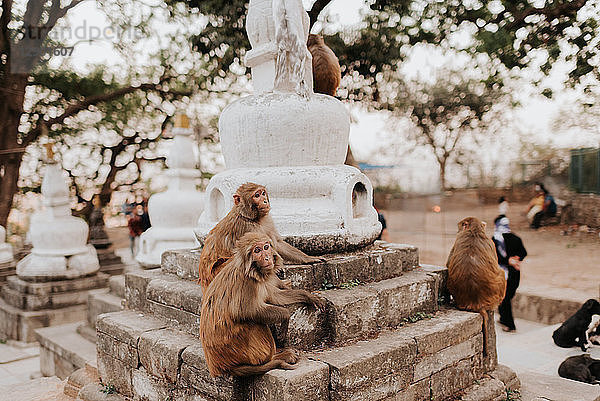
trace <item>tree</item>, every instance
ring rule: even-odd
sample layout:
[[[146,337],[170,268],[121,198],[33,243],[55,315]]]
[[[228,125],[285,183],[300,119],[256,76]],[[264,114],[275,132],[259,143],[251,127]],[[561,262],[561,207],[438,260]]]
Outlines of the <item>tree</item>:
[[[440,181],[442,190],[447,190],[446,177],[447,168],[451,163],[462,164],[473,157],[469,154],[465,154],[469,149],[465,142],[474,142],[485,130],[491,120],[487,117],[495,104],[505,104],[508,95],[499,84],[492,85],[480,79],[467,77],[464,72],[444,70],[438,73],[436,81],[430,82],[407,80],[406,85],[393,102],[385,105],[397,116],[408,117],[414,126],[415,130],[408,130],[408,135],[416,144],[428,147],[434,155],[440,171]]]
[[[435,0],[414,1],[394,0],[377,0],[370,5],[385,24],[400,20],[399,35],[407,37],[410,44],[423,43],[439,44],[450,49],[488,55],[499,73],[499,67],[522,69],[542,60],[541,71],[547,75],[556,61],[564,59],[570,63],[571,69],[568,75],[569,83],[575,85],[589,78],[596,80],[600,79],[600,71],[597,59],[600,55],[598,44],[600,40],[600,3],[594,0],[553,0],[542,2],[535,2],[531,0],[503,1],[494,0],[467,2],[456,0],[439,1]],[[466,43],[458,37],[466,34],[473,38]]]
[[[83,116],[95,115],[97,124],[112,125],[117,132],[123,132],[129,128],[123,123],[121,110],[131,112],[136,103],[141,106],[140,112],[146,111],[142,100],[151,94],[167,102],[191,93],[181,78],[182,74],[176,72],[167,55],[159,52],[156,57],[160,63],[144,70],[125,69],[125,76],[119,79],[104,69],[98,69],[87,74],[78,74],[64,68],[52,69],[46,68],[49,55],[44,53],[48,46],[59,46],[49,34],[59,21],[70,10],[80,4],[83,0],[72,0],[67,4],[58,0],[41,1],[30,0],[25,3],[22,16],[13,9],[13,0],[2,0],[0,20],[0,91],[4,100],[0,103],[0,225],[5,225],[12,206],[13,198],[18,189],[19,173],[25,150],[43,136],[58,138],[80,132]]]

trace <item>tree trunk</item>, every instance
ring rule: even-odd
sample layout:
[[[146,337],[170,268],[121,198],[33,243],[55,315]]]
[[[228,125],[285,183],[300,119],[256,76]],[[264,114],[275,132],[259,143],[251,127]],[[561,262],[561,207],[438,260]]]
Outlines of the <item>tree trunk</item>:
[[[6,226],[9,214],[11,210],[13,202],[13,198],[18,189],[18,185],[19,171],[23,156],[23,152],[24,145],[18,142],[18,129],[22,112],[25,89],[27,81],[27,77],[8,74],[6,78],[0,82],[0,92],[3,92],[0,104],[0,225]]]
[[[441,191],[446,191],[446,176],[445,178],[446,170],[446,160],[442,160],[444,161],[437,161],[439,162],[440,172],[440,181]]]

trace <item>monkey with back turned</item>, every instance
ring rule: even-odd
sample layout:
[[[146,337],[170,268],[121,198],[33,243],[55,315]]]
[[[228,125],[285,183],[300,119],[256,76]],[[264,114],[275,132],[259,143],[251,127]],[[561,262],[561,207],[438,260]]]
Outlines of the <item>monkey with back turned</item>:
[[[505,295],[506,282],[503,270],[499,267],[495,247],[491,239],[486,236],[485,229],[485,224],[475,217],[468,217],[458,222],[458,231],[455,242],[447,259],[448,276],[447,287],[458,308],[481,313],[483,320],[484,346],[484,354],[486,354],[487,328],[487,311],[494,310],[499,306]]]

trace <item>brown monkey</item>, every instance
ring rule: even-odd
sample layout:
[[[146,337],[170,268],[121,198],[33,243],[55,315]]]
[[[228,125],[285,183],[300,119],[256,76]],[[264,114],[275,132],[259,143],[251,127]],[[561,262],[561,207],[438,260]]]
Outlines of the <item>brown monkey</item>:
[[[299,358],[297,352],[290,348],[277,351],[274,339],[268,325],[283,322],[286,333],[291,312],[283,306],[298,303],[303,303],[323,310],[324,303],[321,299],[305,290],[293,290],[285,288],[285,284],[275,274],[278,269],[282,267],[282,260],[273,247],[270,237],[263,233],[251,232],[245,234],[236,244],[233,256],[224,263],[221,273],[216,276],[203,295],[200,323],[200,336],[210,374],[215,377],[226,374],[241,376],[261,374],[275,368],[292,369]]]
[[[239,187],[233,196],[234,205],[230,212],[207,234],[200,257],[199,270],[199,281],[203,288],[207,287],[219,271],[222,264],[232,255],[235,242],[247,232],[255,231],[267,234],[273,243],[276,250],[287,262],[303,264],[321,262],[323,258],[310,256],[284,241],[277,231],[269,214],[270,204],[267,192],[264,186],[252,183],[245,183]]]
[[[333,51],[325,44],[323,39],[320,35],[310,34],[307,42],[307,46],[312,56],[313,82],[314,92],[326,94],[334,96],[341,80],[341,70],[338,59]]]
[[[332,50],[324,42],[322,36],[314,34],[310,34],[307,42],[307,46],[312,56],[313,78],[313,82],[314,92],[335,96],[338,87],[341,81],[341,70],[338,58]],[[349,146],[348,146],[345,164],[359,168],[358,165]]]
[[[483,319],[484,349],[484,356],[487,351],[487,311],[496,309],[503,300],[505,293],[506,282],[503,270],[499,267],[494,244],[485,234],[485,223],[474,217],[468,217],[458,222],[458,233],[454,244],[450,252],[447,262],[448,275],[447,288],[454,299],[458,308],[471,311],[479,312]]]

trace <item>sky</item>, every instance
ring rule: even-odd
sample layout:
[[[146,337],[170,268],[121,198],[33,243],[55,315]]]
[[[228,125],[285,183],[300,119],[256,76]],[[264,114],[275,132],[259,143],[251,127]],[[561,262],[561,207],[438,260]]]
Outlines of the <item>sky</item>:
[[[408,158],[401,156],[406,150],[402,143],[395,143],[399,150],[396,158],[379,152],[384,141],[398,142],[394,133],[395,129],[383,114],[363,111],[358,107],[352,107],[351,112],[355,121],[352,125],[350,135],[350,142],[356,158],[374,163],[389,163],[406,166],[412,165],[414,169],[423,169],[424,165],[430,166],[433,162],[426,158]],[[533,140],[545,141],[552,131],[551,124],[558,111],[573,100],[573,93],[560,93],[560,85],[564,72],[560,71],[544,83],[559,90],[559,95],[551,101],[538,95],[539,89],[529,85],[525,85],[518,90],[518,99],[522,105],[511,113],[515,121],[511,121],[512,126],[530,135]],[[84,70],[88,65],[107,64],[117,68],[121,60],[119,54],[113,50],[111,40],[96,40],[89,42],[82,40],[77,45],[69,61],[75,69]],[[89,39],[98,30],[104,31],[110,25],[103,12],[98,9],[94,0],[87,0],[72,10],[63,24],[73,29],[80,28],[80,32],[87,32],[85,39]],[[342,28],[349,29],[360,21],[360,15],[365,0],[334,0],[327,8],[336,24]],[[412,57],[403,64],[402,70],[409,78],[419,72],[425,75],[447,61],[427,48],[418,48],[413,51]],[[567,146],[572,144],[573,139],[566,135],[555,138],[556,143]],[[176,28],[165,23],[158,28],[166,32]],[[141,46],[156,47],[153,43],[140,43]],[[159,3],[161,0],[147,0],[147,3]],[[307,8],[313,1],[303,0]],[[138,62],[144,64],[142,57]]]

